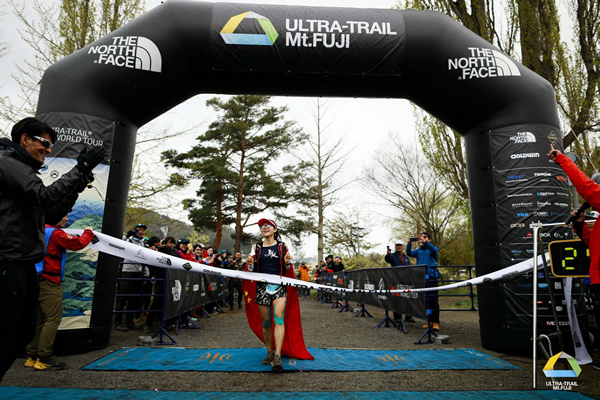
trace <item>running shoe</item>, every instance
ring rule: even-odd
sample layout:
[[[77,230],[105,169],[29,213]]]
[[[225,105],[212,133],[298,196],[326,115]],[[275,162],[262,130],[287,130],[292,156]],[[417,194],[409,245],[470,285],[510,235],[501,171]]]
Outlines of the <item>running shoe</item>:
[[[273,360],[271,364],[272,368],[272,371],[277,372],[282,372],[283,370],[283,366],[281,358],[279,355],[274,355],[273,358]]]
[[[54,356],[50,356],[44,358],[38,359],[33,367],[35,369],[40,371],[49,369],[54,370],[62,370],[66,368],[67,364],[63,362],[58,361]]]
[[[267,356],[262,362],[263,365],[268,365],[272,364],[272,363],[274,356],[274,351],[270,351]]]
[[[25,363],[24,362],[24,367],[29,368],[33,368],[36,363],[38,359],[37,357],[27,357],[27,359]]]

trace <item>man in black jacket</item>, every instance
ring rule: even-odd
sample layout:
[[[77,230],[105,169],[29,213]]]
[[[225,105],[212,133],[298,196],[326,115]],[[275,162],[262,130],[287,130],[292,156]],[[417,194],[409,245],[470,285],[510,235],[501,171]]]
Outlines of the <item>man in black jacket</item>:
[[[74,204],[79,194],[91,179],[91,171],[104,157],[106,153],[101,147],[97,147],[88,152],[82,151],[77,160],[77,166],[50,185],[46,187],[39,178],[38,173],[57,138],[56,134],[50,126],[34,118],[25,118],[13,126],[11,134],[12,142],[6,138],[0,139],[0,319],[2,325],[0,332],[0,380],[11,366],[17,355],[34,337],[36,328],[37,302],[39,294],[39,287],[35,264],[43,259],[45,252],[45,223],[52,225],[58,223],[69,211]]]

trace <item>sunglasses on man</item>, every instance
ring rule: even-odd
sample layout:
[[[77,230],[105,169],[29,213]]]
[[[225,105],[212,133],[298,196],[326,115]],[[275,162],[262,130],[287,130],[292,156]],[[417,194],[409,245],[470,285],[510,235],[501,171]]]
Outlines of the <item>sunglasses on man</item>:
[[[50,141],[44,138],[37,136],[31,136],[35,139],[39,140],[42,144],[45,149],[50,149],[53,147],[53,143]]]

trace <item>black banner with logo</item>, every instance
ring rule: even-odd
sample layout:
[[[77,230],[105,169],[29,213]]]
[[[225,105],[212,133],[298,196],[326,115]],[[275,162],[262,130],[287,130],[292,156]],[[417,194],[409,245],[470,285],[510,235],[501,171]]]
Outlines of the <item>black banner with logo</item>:
[[[165,309],[165,319],[171,318],[180,315],[197,307],[208,303],[215,302],[227,296],[227,292],[226,277],[220,276],[169,269],[167,271],[167,279]]]
[[[501,267],[507,267],[521,261],[529,259],[533,256],[533,239],[529,224],[533,222],[555,222],[559,220],[567,220],[571,209],[571,196],[567,183],[567,178],[563,170],[546,156],[552,143],[556,148],[562,149],[561,134],[551,127],[526,125],[496,130],[489,133],[494,177],[495,194],[498,220],[498,236],[501,244],[500,253],[502,258]],[[546,240],[567,239],[572,236],[570,227],[557,227],[552,229],[544,229],[541,236]]]
[[[215,54],[212,66],[217,70],[245,70],[299,73],[327,71],[332,74],[361,74],[399,76],[404,54],[404,22],[402,13],[390,13],[386,10],[318,7],[289,7],[262,5],[216,3],[213,9],[211,27],[211,49]]]
[[[351,289],[380,290],[391,290],[421,288],[425,287],[425,266],[407,266],[405,267],[383,268],[366,269],[333,273],[326,273],[320,276],[323,284],[334,287],[345,287]],[[341,292],[337,295],[342,299],[370,305],[392,311],[426,319],[426,293],[375,293],[369,294],[349,292]]]

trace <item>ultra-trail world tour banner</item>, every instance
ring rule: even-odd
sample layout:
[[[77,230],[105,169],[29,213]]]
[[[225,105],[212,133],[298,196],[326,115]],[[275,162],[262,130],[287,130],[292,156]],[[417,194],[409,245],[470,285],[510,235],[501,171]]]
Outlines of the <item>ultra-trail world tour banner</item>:
[[[67,136],[70,128],[94,131],[88,127],[78,128],[76,122],[85,117],[112,124],[113,139],[102,219],[102,232],[116,238],[121,236],[137,129],[185,100],[202,93],[299,96],[407,98],[465,137],[477,276],[492,274],[530,258],[532,239],[527,227],[530,222],[560,222],[569,208],[564,174],[544,157],[551,143],[562,150],[562,140],[553,86],[497,48],[443,14],[431,11],[415,11],[198,2],[182,0],[168,1],[104,37],[49,67],[42,78],[37,114],[49,122],[57,117]],[[509,353],[530,351],[531,325],[514,318],[520,296],[512,295],[531,284],[531,273],[522,278],[480,286],[478,293],[482,344],[487,349]],[[81,351],[108,345],[119,258],[103,253],[98,256],[89,328],[71,329],[70,347],[82,342]],[[556,228],[543,234],[567,236],[566,228]],[[539,326],[540,334],[552,327]]]
[[[45,185],[50,185],[63,174],[71,170],[77,163],[76,159],[83,148],[93,146],[103,146],[107,151],[108,159],[111,153],[115,123],[95,117],[78,114],[74,115],[66,113],[54,113],[47,116],[43,114],[36,117],[49,124],[57,132],[57,140],[52,149],[51,157],[47,157],[41,172],[41,177]],[[63,287],[63,316],[59,329],[73,329],[90,328],[90,323],[98,257],[98,252],[87,248],[77,251],[67,251]],[[102,223],[104,215],[105,201],[110,166],[102,162],[94,170],[94,181],[79,196],[77,201],[69,215],[67,227],[80,229],[91,226],[95,232],[102,232]]]

